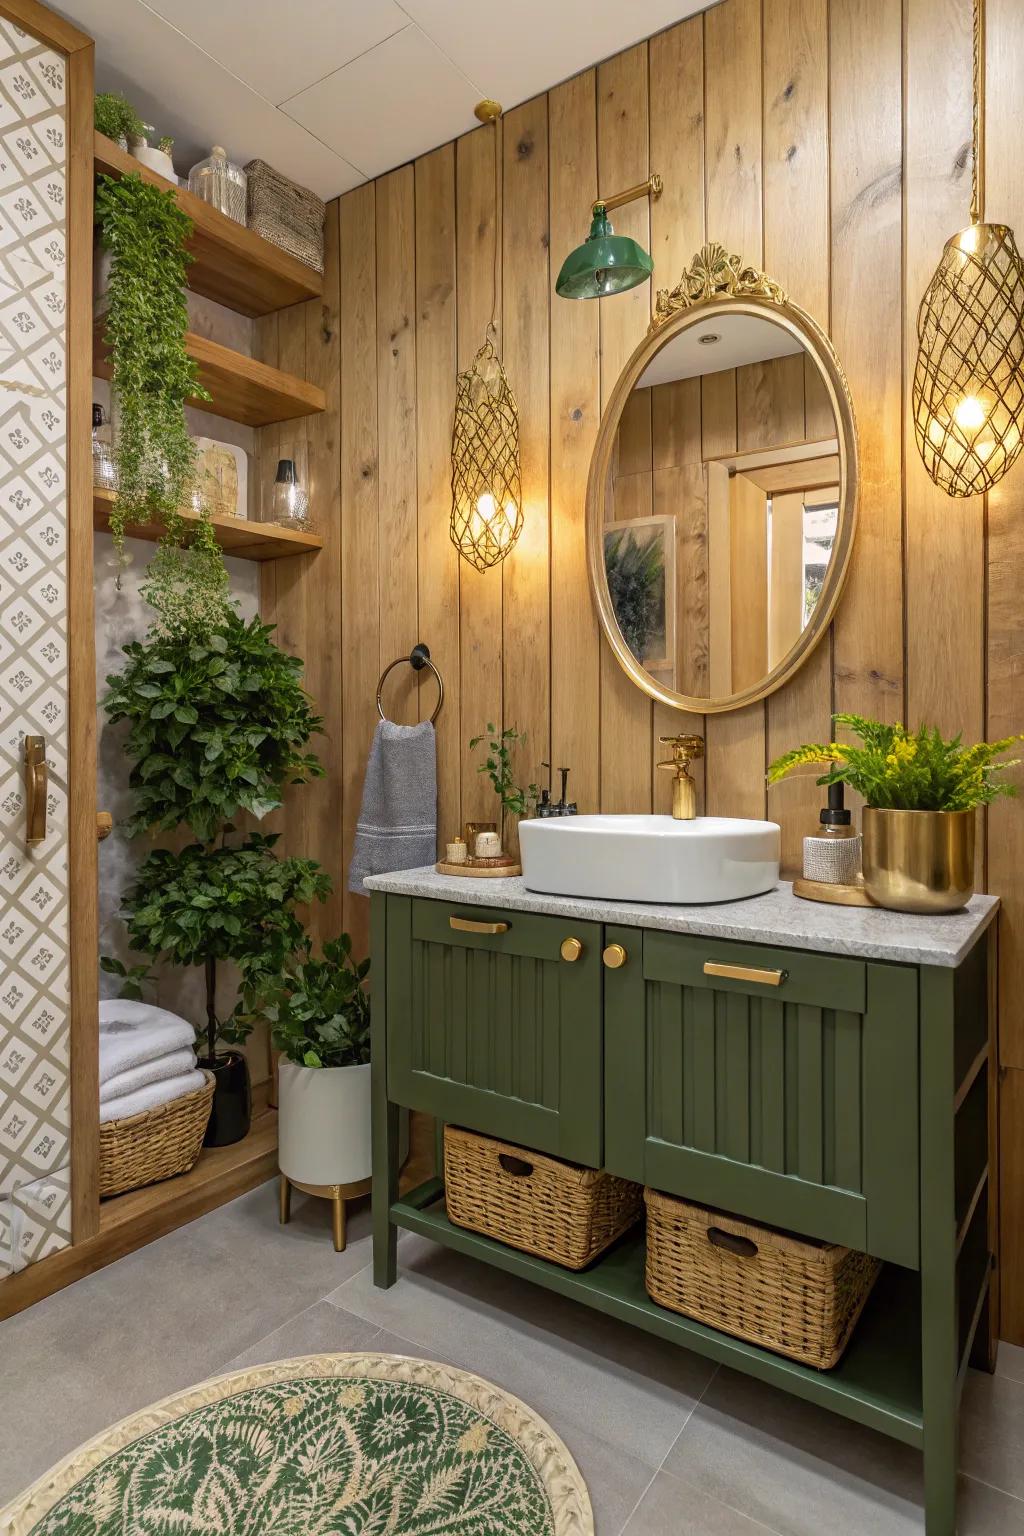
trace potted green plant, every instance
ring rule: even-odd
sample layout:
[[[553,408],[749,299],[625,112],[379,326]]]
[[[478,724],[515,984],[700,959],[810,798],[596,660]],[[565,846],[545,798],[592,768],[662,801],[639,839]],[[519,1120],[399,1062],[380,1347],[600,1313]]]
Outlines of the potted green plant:
[[[515,781],[514,755],[527,744],[527,732],[519,732],[515,725],[499,729],[489,722],[484,731],[470,739],[469,748],[474,751],[482,743],[486,744],[486,756],[476,771],[489,777],[499,803],[502,846],[506,854],[514,854],[518,844],[517,822],[536,806],[540,793],[538,785],[532,782],[523,790]]]
[[[128,149],[130,139],[144,136],[145,128],[140,115],[121,93],[96,93],[94,100],[94,126],[96,131],[116,142],[124,149]]]
[[[270,1023],[272,1043],[279,1052],[279,1164],[282,1174],[294,1183],[317,1186],[359,1184],[369,1178],[371,1170],[370,1109],[370,999],[364,984],[371,961],[353,961],[350,936],[343,933],[336,939],[323,942],[321,954],[315,957],[311,940],[305,936],[280,969],[255,991],[258,1013]]]
[[[276,857],[273,850],[277,837],[253,834],[234,844],[225,840],[215,847],[194,843],[177,852],[157,848],[147,856],[123,899],[122,912],[132,949],[157,962],[204,969],[206,1002],[205,1049],[200,1064],[214,1073],[215,1092],[205,1145],[229,1145],[248,1134],[251,1102],[246,1058],[236,1049],[252,1031],[256,999],[283,973],[289,955],[301,941],[302,927],[295,908],[326,897],[332,884],[314,860]],[[232,961],[241,976],[239,995],[231,1012],[217,1014],[218,966]]]
[[[818,784],[847,783],[863,797],[863,874],[866,891],[876,904],[894,910],[931,913],[962,909],[974,891],[975,810],[1001,796],[1016,795],[1016,788],[998,777],[1018,761],[994,761],[1023,737],[1016,736],[964,748],[960,734],[946,741],[936,729],[922,725],[912,734],[901,724],[888,725],[852,714],[835,714],[834,724],[848,727],[863,744],[811,743],[792,750],[771,764],[768,777],[773,784],[801,766],[829,764]]]

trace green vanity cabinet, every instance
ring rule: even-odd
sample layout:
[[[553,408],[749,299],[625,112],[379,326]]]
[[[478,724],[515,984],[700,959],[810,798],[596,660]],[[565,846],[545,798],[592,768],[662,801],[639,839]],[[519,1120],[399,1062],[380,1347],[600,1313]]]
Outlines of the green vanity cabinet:
[[[924,1450],[926,1536],[956,1533],[957,1406],[969,1362],[991,1369],[989,1306],[993,1268],[989,1189],[992,1011],[996,901],[978,896],[965,913],[932,920],[800,903],[784,885],[760,898],[707,909],[597,903],[531,894],[519,880],[460,883],[420,869],[372,879],[373,1278],[381,1287],[395,1283],[398,1229],[412,1230]],[[404,1107],[454,1123],[811,1237],[868,1251],[886,1262],[846,1353],[833,1371],[819,1372],[658,1306],[646,1294],[642,1224],[577,1274],[449,1222],[441,1174],[399,1197],[399,1113]]]
[[[601,927],[579,922],[570,930],[563,921],[534,914],[396,897],[387,902],[387,982],[389,1003],[388,1090],[392,1100],[452,1122],[595,1168],[603,1161]],[[575,936],[581,949],[572,963],[561,958],[561,943]]]
[[[606,1165],[610,1171],[663,1190],[916,1268],[918,1260],[918,1055],[917,970],[906,967],[658,932],[608,928],[607,942],[622,944],[634,962],[608,972],[605,985]]]

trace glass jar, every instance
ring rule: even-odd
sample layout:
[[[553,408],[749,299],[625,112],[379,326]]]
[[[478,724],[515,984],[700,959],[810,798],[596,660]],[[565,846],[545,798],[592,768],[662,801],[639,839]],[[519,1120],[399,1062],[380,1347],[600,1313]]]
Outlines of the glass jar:
[[[117,486],[117,474],[109,423],[105,421],[102,406],[94,402],[92,409],[92,470],[94,487],[110,490],[115,490]]]
[[[188,178],[188,190],[244,227],[247,222],[246,202],[247,190],[247,177],[242,169],[228,160],[225,148],[214,145],[208,158],[199,162],[191,168]]]
[[[298,481],[293,460],[283,458],[278,464],[272,496],[271,521],[276,525],[304,532],[313,531],[309,513],[309,500],[307,494]]]

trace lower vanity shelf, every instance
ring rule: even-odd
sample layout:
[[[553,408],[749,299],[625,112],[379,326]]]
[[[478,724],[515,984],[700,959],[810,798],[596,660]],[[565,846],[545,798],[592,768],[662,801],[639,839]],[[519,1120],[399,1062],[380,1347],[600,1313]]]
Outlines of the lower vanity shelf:
[[[634,1229],[583,1272],[573,1272],[456,1225],[447,1218],[440,1179],[427,1181],[390,1206],[394,1224],[591,1307],[596,1310],[751,1375],[914,1446],[922,1446],[922,1388],[920,1334],[920,1289],[917,1275],[893,1265],[885,1267],[840,1364],[829,1372],[820,1372],[662,1308],[648,1297],[644,1282],[645,1247],[641,1229]]]

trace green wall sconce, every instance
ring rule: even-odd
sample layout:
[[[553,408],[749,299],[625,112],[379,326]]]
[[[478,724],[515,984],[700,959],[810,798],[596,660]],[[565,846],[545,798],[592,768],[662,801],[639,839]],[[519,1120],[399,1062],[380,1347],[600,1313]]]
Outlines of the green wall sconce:
[[[570,253],[563,264],[555,284],[558,296],[571,299],[599,298],[627,291],[650,277],[653,271],[653,259],[637,241],[628,236],[615,234],[608,218],[609,211],[646,195],[656,199],[663,190],[662,178],[655,174],[646,181],[612,197],[599,199],[593,204],[591,229],[585,242]]]

